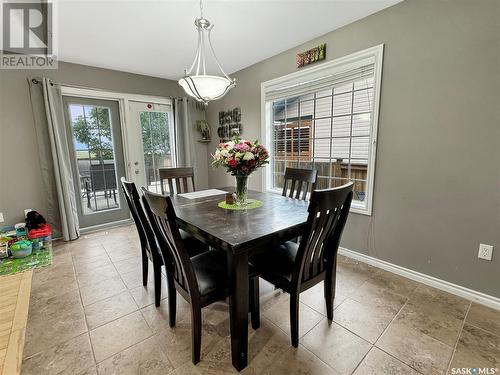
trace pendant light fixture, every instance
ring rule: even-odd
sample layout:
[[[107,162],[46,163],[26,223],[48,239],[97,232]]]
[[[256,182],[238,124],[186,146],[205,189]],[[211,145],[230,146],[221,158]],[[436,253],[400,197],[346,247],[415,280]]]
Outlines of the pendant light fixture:
[[[198,45],[196,54],[193,63],[189,69],[184,71],[184,77],[178,81],[188,95],[195,98],[197,100],[206,104],[210,101],[222,98],[231,88],[235,86],[235,79],[231,79],[223,70],[215,54],[212,44],[210,35],[214,25],[208,20],[203,17],[203,7],[202,0],[200,0],[200,18],[196,18],[194,22],[198,32]],[[214,60],[222,75],[206,75],[206,46],[207,42]]]

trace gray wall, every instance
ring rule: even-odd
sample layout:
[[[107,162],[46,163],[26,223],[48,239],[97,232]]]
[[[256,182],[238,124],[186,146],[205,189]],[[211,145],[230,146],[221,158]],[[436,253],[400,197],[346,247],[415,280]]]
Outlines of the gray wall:
[[[218,111],[240,106],[242,110],[243,136],[250,139],[261,138],[260,83],[295,71],[295,54],[323,42],[327,42],[327,61],[382,43],[385,47],[381,93],[378,146],[374,196],[374,211],[371,217],[351,213],[343,238],[344,247],[420,272],[495,296],[500,297],[500,6],[499,0],[455,0],[451,1],[407,0],[401,3],[252,66],[236,73],[237,85],[225,98],[209,105],[208,119],[215,131],[218,120]],[[222,170],[214,171],[209,168],[209,185],[213,187],[233,182]],[[496,246],[492,262],[478,260],[477,255],[479,242]],[[250,179],[250,186],[255,189],[262,189],[261,173],[255,173]],[[213,151],[217,143],[215,139],[210,146]]]
[[[32,208],[44,213],[46,209],[39,162],[37,144],[28,87],[27,77],[40,76],[52,77],[56,82],[127,93],[161,96],[183,96],[183,92],[177,82],[163,79],[92,67],[60,62],[58,70],[35,71],[15,70],[0,70],[0,212],[4,212],[5,224],[12,224],[23,220],[23,209]],[[202,167],[199,172],[199,176],[202,187],[206,186],[207,176],[207,171],[205,167],[206,159],[204,154],[200,159]]]

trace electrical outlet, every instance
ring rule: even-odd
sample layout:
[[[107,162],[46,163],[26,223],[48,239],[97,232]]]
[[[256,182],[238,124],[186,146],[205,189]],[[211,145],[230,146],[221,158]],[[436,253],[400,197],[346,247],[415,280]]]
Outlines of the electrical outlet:
[[[484,244],[480,244],[479,248],[478,257],[478,258],[490,261],[492,260],[493,246],[491,245]]]
[[[3,213],[0,212],[0,223],[4,222],[4,218]]]

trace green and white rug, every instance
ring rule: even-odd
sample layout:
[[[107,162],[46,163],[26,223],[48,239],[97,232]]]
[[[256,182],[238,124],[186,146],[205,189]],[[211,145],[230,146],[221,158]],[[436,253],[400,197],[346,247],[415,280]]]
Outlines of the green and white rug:
[[[26,271],[30,269],[38,268],[50,265],[53,263],[53,258],[52,247],[50,247],[41,249],[37,252],[33,252],[31,255],[24,258],[14,259],[16,258],[10,258],[0,259],[0,276],[8,275]]]

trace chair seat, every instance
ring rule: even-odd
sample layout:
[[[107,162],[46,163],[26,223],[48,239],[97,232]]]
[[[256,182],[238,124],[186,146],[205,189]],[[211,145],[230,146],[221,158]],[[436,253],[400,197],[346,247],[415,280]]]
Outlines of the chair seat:
[[[299,245],[294,242],[288,241],[270,250],[251,257],[250,262],[255,269],[262,274],[271,273],[284,279],[289,282],[291,282],[292,278],[293,269]]]
[[[215,292],[226,291],[227,289],[227,262],[226,255],[223,251],[212,250],[192,257],[191,260],[197,281],[200,294],[202,296]]]
[[[182,239],[188,252],[190,257],[196,256],[209,250],[209,249],[208,245],[199,240],[194,237],[189,233],[183,230],[179,230]]]

